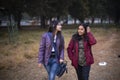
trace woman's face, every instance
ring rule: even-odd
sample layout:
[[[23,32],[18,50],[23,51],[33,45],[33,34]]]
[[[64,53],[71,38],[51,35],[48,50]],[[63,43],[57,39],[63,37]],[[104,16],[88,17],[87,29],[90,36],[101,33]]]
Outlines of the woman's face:
[[[61,24],[58,24],[56,28],[57,31],[61,31],[62,29],[62,28]]]
[[[85,32],[85,31],[84,27],[80,25],[78,29],[78,33],[79,35],[83,35]]]

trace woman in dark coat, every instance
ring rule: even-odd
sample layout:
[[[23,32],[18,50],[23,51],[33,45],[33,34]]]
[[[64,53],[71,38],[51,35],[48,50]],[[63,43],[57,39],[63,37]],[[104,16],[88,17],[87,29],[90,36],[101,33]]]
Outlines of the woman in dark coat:
[[[92,46],[92,45],[96,44],[96,40],[90,31],[90,27],[87,26],[89,25],[84,24],[80,24],[78,28],[77,33],[72,36],[72,38],[69,43],[67,50],[69,59],[70,59],[72,63],[72,67],[73,65],[75,69],[77,74],[78,80],[87,80],[89,79],[89,75],[91,64],[95,63],[94,62],[94,61],[91,48]]]

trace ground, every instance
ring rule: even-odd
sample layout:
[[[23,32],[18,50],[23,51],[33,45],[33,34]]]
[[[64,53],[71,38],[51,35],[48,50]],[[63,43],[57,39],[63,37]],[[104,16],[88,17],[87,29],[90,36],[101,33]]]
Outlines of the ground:
[[[96,30],[96,28],[92,30],[94,35],[97,40],[97,44],[92,47],[94,58],[95,63],[91,66],[91,68],[89,80],[119,80],[120,76],[120,58],[118,57],[120,54],[120,49],[119,51],[120,45],[120,39],[119,35],[120,33],[120,29],[113,28],[109,29],[97,28]],[[28,54],[27,57],[27,59],[23,60],[20,64],[15,67],[11,65],[10,67],[10,61],[7,68],[5,67],[0,67],[0,80],[47,80],[47,74],[45,69],[43,68],[45,67],[39,68],[38,66],[37,59],[38,61],[37,54],[35,57],[29,58]],[[68,58],[66,50],[68,44],[72,34],[76,32],[76,30],[69,29],[67,30],[63,30],[63,34],[65,37],[65,59],[67,60],[68,64],[68,71],[67,75],[66,73],[60,78],[56,77],[56,80],[77,80],[77,77],[74,69],[72,65],[71,67],[71,62]],[[107,65],[105,66],[99,66],[98,63],[103,61],[107,62]],[[34,43],[33,41],[32,45],[36,45],[38,46],[34,48],[36,48],[40,47],[39,46],[38,40],[37,43]],[[0,46],[1,50],[5,50],[1,48],[4,46]],[[29,45],[28,47],[25,49],[29,49]],[[17,53],[20,53],[20,50],[18,50],[19,52]],[[11,64],[13,63],[11,59]],[[0,61],[1,65],[3,65],[2,62],[1,63]],[[41,36],[41,35],[43,32],[39,35]],[[7,57],[9,57],[8,55],[7,53]],[[21,47],[16,47],[19,48]],[[39,39],[38,37],[37,39]],[[34,49],[36,50],[38,49]],[[2,56],[1,58],[3,58]],[[19,60],[18,58],[17,60]],[[31,52],[32,54],[32,51]],[[20,58],[20,55],[19,56]],[[16,58],[15,59],[16,61]]]

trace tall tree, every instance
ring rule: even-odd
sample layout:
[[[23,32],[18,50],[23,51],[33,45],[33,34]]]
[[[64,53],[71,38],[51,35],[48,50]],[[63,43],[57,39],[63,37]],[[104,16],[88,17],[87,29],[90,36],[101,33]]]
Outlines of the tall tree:
[[[107,4],[106,9],[107,11],[109,16],[110,16],[114,19],[114,23],[117,24],[119,24],[120,22],[120,0],[107,0],[106,6]]]
[[[89,13],[88,0],[74,0],[73,3],[69,8],[69,12],[72,17],[76,19],[78,19],[82,22],[84,22],[85,18],[87,17]]]
[[[31,0],[26,0],[26,5],[27,3],[26,8],[28,10],[26,10],[30,15],[35,16],[40,16],[41,18],[41,26],[45,27],[45,19],[48,18],[46,19],[51,19],[53,17],[57,17],[58,19],[62,16],[67,14],[69,12],[67,11],[70,4],[71,4],[71,0],[65,0],[67,1],[61,0],[33,0],[35,1]]]
[[[96,17],[101,18],[101,23],[105,17],[106,19],[107,14],[106,10],[105,6],[106,8],[106,0],[89,0],[89,6],[90,12],[89,10],[90,14],[89,15],[92,19],[92,24],[94,21],[95,16]]]
[[[72,0],[65,0],[67,1],[61,0],[56,0],[56,3],[55,1],[54,5],[56,16],[59,20],[60,17],[68,14],[68,9],[71,4],[72,4]],[[52,6],[52,5],[51,4],[51,6]]]
[[[8,17],[9,15],[9,21],[12,14],[14,21],[16,21],[18,27],[20,28],[20,22],[22,17],[22,13],[24,10],[24,0],[2,0],[0,1],[1,5],[0,6],[4,8],[4,9],[7,13]]]

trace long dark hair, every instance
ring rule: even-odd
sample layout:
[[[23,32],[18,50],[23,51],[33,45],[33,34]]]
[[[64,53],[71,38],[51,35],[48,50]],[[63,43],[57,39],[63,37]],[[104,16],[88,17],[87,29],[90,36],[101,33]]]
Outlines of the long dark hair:
[[[78,31],[72,36],[73,40],[77,41],[76,40],[78,41],[82,39],[82,38],[86,41],[88,41],[87,30],[88,24],[84,23],[80,23],[82,24],[79,24],[79,26],[83,26],[84,30],[85,28],[85,34],[84,32],[83,36],[79,35]],[[78,29],[77,28],[77,30],[78,30]]]
[[[59,23],[59,21],[52,21],[50,25],[49,26],[48,32],[52,33],[53,35],[56,30],[56,28]],[[61,43],[64,43],[64,38],[63,40],[62,32],[60,31],[57,32],[57,37],[60,41],[60,44],[59,49],[61,50],[64,46],[65,45]]]

